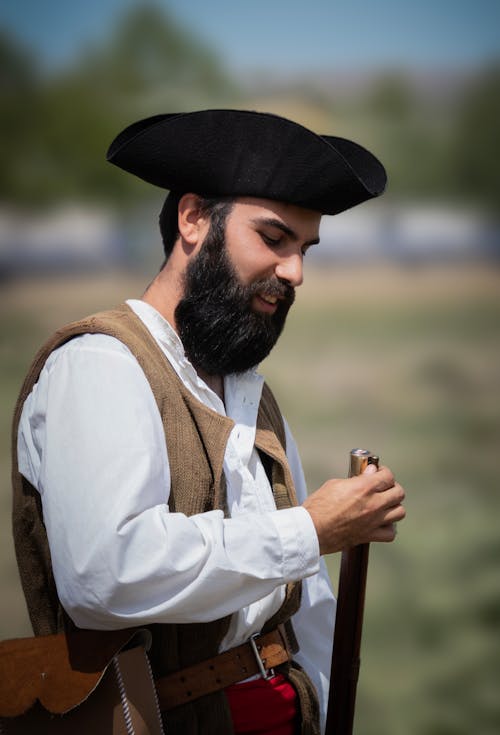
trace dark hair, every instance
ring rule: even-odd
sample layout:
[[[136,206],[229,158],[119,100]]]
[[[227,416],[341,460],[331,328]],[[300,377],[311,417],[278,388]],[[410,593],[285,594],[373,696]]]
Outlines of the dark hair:
[[[165,257],[164,264],[168,259],[179,235],[178,222],[178,204],[184,192],[171,191],[168,195],[164,203],[159,216],[159,224],[163,245]],[[201,214],[212,218],[217,213],[221,215],[223,221],[228,214],[234,201],[234,197],[209,197],[199,196]]]

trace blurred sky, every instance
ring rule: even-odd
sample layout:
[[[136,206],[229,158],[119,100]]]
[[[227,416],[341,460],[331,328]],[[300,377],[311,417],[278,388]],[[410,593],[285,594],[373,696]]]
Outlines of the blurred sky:
[[[298,2],[286,0],[120,0],[4,0],[0,8],[0,26],[11,31],[28,46],[40,53],[42,61],[49,69],[66,64],[89,44],[105,40],[117,15],[134,5],[154,3],[170,11],[173,17],[218,51],[222,61],[237,73],[267,67],[279,72],[306,71],[317,68],[330,68],[404,65],[410,67],[472,67],[499,55],[500,41],[500,0],[478,0],[467,2],[459,0],[313,0]]]

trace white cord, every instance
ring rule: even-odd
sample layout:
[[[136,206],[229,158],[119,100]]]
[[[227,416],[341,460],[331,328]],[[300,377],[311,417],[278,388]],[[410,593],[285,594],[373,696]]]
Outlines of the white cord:
[[[119,665],[118,656],[113,656],[113,662],[114,668],[117,679],[119,690],[123,711],[127,733],[127,735],[135,735],[135,730],[133,724],[129,706],[125,686]]]
[[[163,727],[162,717],[159,702],[158,696],[154,682],[154,679],[151,664],[149,658],[145,652],[145,657],[146,659],[150,677],[151,679],[154,696],[160,729],[161,735],[167,735]]]

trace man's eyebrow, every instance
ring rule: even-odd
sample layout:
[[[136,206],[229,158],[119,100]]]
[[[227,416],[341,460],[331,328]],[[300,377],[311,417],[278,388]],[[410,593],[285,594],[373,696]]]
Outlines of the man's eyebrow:
[[[296,240],[300,239],[297,233],[291,228],[280,220],[275,218],[259,217],[255,217],[251,221],[255,226],[262,225],[272,226],[277,228],[292,239]],[[320,242],[319,237],[306,242],[305,244],[310,245],[318,244]]]

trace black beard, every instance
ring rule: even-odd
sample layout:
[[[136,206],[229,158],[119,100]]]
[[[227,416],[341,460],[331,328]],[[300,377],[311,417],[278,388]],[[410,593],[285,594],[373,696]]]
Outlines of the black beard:
[[[211,375],[224,375],[243,372],[257,365],[268,355],[282,332],[288,311],[295,298],[294,288],[276,278],[264,279],[247,286],[241,283],[226,251],[223,227],[211,227],[200,251],[186,269],[184,296],[175,309],[176,325],[187,356],[193,365]],[[259,292],[278,297],[277,309],[272,315],[253,311],[251,304],[253,296]]]

